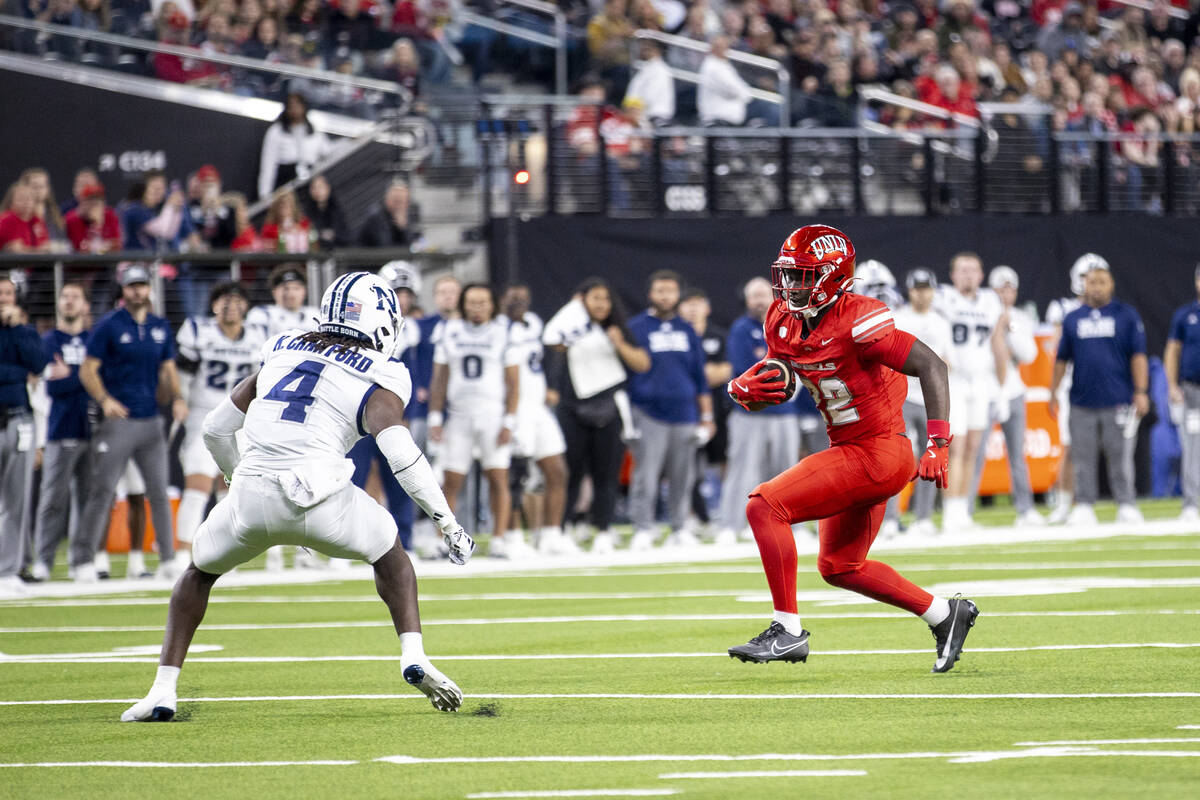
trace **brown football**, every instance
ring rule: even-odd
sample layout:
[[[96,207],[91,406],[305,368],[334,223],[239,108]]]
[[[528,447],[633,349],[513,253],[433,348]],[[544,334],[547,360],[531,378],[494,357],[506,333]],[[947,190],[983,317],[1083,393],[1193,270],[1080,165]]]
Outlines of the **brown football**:
[[[796,389],[796,382],[795,375],[787,363],[777,358],[767,358],[755,373],[759,375],[771,372],[778,372],[782,377],[785,383],[783,390],[786,396],[784,402],[791,399]],[[747,406],[750,411],[758,411],[775,404],[766,402],[751,403]]]

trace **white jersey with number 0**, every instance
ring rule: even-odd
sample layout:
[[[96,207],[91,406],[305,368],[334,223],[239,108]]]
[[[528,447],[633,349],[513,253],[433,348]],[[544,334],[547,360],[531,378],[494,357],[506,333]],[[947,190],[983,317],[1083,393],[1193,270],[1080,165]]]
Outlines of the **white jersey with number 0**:
[[[260,327],[244,324],[241,337],[236,340],[228,339],[214,317],[202,318],[188,318],[177,333],[177,348],[181,358],[197,363],[196,373],[189,382],[188,403],[192,416],[202,420],[204,415],[218,406],[238,382],[252,374],[259,364],[262,347],[267,337]]]
[[[449,373],[446,400],[447,410],[450,414],[500,418],[505,413],[506,391],[504,375],[505,368],[519,363],[520,353],[510,347],[507,322],[498,318],[482,325],[475,325],[461,319],[450,319],[441,324],[435,334],[434,364],[448,365]]]
[[[952,345],[947,361],[953,378],[970,380],[990,376],[994,381],[996,373],[996,365],[991,343],[991,336],[997,321],[1003,312],[1003,304],[992,289],[980,288],[974,298],[969,298],[949,285],[939,291],[934,308],[945,317],[950,324]]]
[[[255,325],[265,330],[267,336],[271,337],[283,332],[292,330],[311,331],[316,330],[320,313],[318,308],[311,306],[303,306],[296,311],[290,311],[280,306],[273,305],[258,306],[250,310],[246,319],[247,325]]]
[[[276,473],[298,468],[311,475],[328,474],[340,478],[346,463],[345,454],[367,432],[363,426],[363,414],[369,397],[379,386],[391,391],[407,404],[411,390],[411,379],[405,366],[370,349],[344,350],[337,346],[319,350],[288,333],[270,338],[262,348],[263,364],[257,377],[256,396],[248,408],[244,425],[245,444],[237,472],[251,474]]]

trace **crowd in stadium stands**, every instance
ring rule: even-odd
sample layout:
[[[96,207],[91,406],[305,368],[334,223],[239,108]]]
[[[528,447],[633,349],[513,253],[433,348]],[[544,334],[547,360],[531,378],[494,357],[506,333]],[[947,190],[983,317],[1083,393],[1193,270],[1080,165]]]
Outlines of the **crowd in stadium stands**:
[[[977,102],[1002,98],[1005,89],[1052,106],[1057,129],[1195,131],[1200,113],[1200,49],[1196,45],[1200,3],[1156,0],[1150,10],[1109,0],[1084,3],[1075,0],[673,0],[565,0],[559,3],[572,27],[572,73],[595,72],[606,82],[611,100],[620,102],[634,73],[635,55],[631,36],[636,29],[658,30],[713,44],[711,55],[667,47],[666,64],[700,72],[700,86],[676,105],[714,123],[768,122],[777,107],[750,99],[748,88],[777,89],[776,77],[758,70],[746,80],[720,53],[727,48],[779,60],[792,74],[792,122],[822,126],[854,125],[860,88],[874,85],[969,116],[978,115]],[[467,64],[478,81],[495,68],[518,68],[545,62],[549,51],[462,21],[456,13],[465,7],[543,33],[553,32],[546,17],[492,0],[399,0],[153,0],[8,0],[26,17],[84,28],[152,37],[171,44],[192,44],[204,51],[390,79],[419,94],[421,83],[449,81],[455,64]],[[152,58],[153,73],[162,79],[280,98],[287,88],[279,76],[161,53]],[[370,105],[370,98],[357,88],[306,85],[313,105],[330,108]],[[73,58],[92,46],[62,37],[41,37],[35,46]],[[888,110],[880,120],[900,128],[931,124],[930,119],[902,110]],[[675,101],[639,95],[650,120],[670,119]],[[1140,122],[1144,111],[1152,112],[1156,122]],[[666,94],[667,82],[653,84]]]

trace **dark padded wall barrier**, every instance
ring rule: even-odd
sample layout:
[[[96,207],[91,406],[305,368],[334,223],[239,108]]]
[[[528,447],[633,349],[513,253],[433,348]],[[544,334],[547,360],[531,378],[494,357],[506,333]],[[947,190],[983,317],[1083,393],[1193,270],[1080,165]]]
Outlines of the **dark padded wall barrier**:
[[[123,199],[130,184],[149,168],[162,168],[173,178],[180,179],[206,162],[216,165],[221,173],[224,190],[238,190],[255,200],[261,143],[269,122],[163,101],[110,92],[92,87],[9,71],[0,72],[0,187],[7,187],[25,167],[40,166],[48,169],[59,201],[69,196],[75,170],[84,167],[97,169],[113,204]]]
[[[616,219],[596,217],[547,217],[518,222],[518,278],[531,284],[536,310],[545,317],[568,299],[573,288],[590,274],[610,279],[633,313],[645,306],[645,279],[654,269],[667,268],[679,271],[689,283],[705,289],[712,298],[714,320],[725,326],[743,312],[739,286],[753,275],[765,276],[782,240],[796,227],[818,221],[838,226],[850,236],[861,260],[875,258],[887,264],[900,282],[908,268],[927,265],[943,280],[948,280],[950,257],[959,250],[977,250],[987,269],[999,264],[1011,265],[1022,277],[1021,299],[1035,301],[1042,316],[1048,302],[1069,292],[1068,269],[1076,257],[1091,250],[1105,256],[1114,268],[1117,298],[1136,306],[1145,320],[1150,353],[1161,355],[1172,310],[1195,297],[1193,273],[1200,256],[1200,226],[1193,221],[1141,216],[1103,216],[1045,217],[1018,216],[918,218],[876,217],[810,219],[791,217],[672,219]],[[499,284],[508,280],[505,220],[496,220],[493,225],[493,277]]]

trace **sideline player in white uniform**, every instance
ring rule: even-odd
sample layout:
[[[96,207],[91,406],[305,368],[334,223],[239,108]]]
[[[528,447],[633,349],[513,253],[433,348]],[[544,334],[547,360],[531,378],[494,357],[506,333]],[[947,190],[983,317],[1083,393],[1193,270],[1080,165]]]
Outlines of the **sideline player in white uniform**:
[[[272,305],[258,306],[250,310],[246,318],[246,325],[261,328],[269,338],[283,332],[297,330],[307,332],[316,329],[320,309],[307,305],[307,281],[305,266],[295,261],[277,265],[269,274],[268,281],[274,301]],[[298,550],[295,555],[294,566],[298,568],[323,568],[326,564],[306,550]],[[269,571],[281,571],[284,567],[284,553],[282,547],[272,547],[267,551],[265,568]]]
[[[951,286],[940,292],[934,306],[951,324],[952,346],[948,362],[951,404],[949,420],[954,441],[950,449],[950,479],[944,497],[943,531],[947,532],[971,527],[969,495],[973,485],[973,468],[985,431],[989,426],[991,405],[1005,376],[1009,359],[1003,332],[998,330],[996,324],[1003,312],[1002,303],[993,291],[982,287],[983,276],[982,261],[974,252],[959,252],[951,260]]]
[[[896,288],[897,282],[891,270],[883,263],[875,259],[869,259],[856,266],[853,287],[851,291],[879,300],[894,311],[904,305],[904,298]]]
[[[401,644],[402,677],[429,697],[436,709],[453,712],[461,705],[462,691],[431,664],[423,650],[415,574],[388,512],[349,482],[353,467],[344,455],[360,436],[374,435],[402,486],[440,526],[453,563],[465,564],[475,544],[458,523],[439,489],[430,466],[401,421],[412,384],[406,367],[392,359],[401,343],[402,318],[394,290],[376,276],[361,271],[340,277],[324,293],[319,331],[305,334],[294,332],[271,337],[262,349],[262,368],[244,380],[204,421],[204,440],[223,474],[232,477],[230,491],[201,526],[193,545],[193,561],[174,586],[157,677],[147,696],[121,714],[122,721],[168,721],[175,715],[178,674],[217,577],[279,543],[311,547],[333,556],[362,559],[374,566],[376,588],[391,613]],[[238,452],[237,431],[244,431],[245,452]]]
[[[551,399],[543,367],[544,349],[542,338],[544,324],[540,317],[530,310],[531,300],[529,286],[518,284],[506,288],[501,303],[504,313],[499,319],[508,325],[511,348],[519,359],[519,399],[517,411],[517,425],[514,435],[514,461],[522,460],[526,469],[531,459],[541,473],[544,499],[542,526],[536,537],[537,550],[549,554],[570,554],[580,551],[574,541],[563,533],[562,524],[565,507],[567,470],[564,455],[566,448],[565,440],[557,419],[550,409]],[[514,522],[521,505],[522,480],[515,475],[524,471],[513,465],[514,479],[510,481],[513,491]],[[506,538],[513,534],[514,524]]]
[[[1073,504],[1074,482],[1074,470],[1071,455],[1071,439],[1069,425],[1070,402],[1069,397],[1073,373],[1073,364],[1069,363],[1056,396],[1058,403],[1058,423],[1062,453],[1058,475],[1055,485],[1055,499],[1054,508],[1047,519],[1050,524],[1066,523]],[[1094,253],[1086,253],[1078,258],[1069,270],[1071,296],[1051,301],[1046,310],[1045,321],[1054,326],[1055,334],[1052,352],[1056,353],[1065,316],[1083,304],[1086,275],[1094,263],[1099,268],[1108,269],[1106,260]]]
[[[319,310],[307,304],[307,279],[304,265],[290,262],[279,265],[272,270],[268,278],[268,282],[275,304],[255,307],[247,314],[246,324],[264,328],[268,337],[290,330],[312,331],[316,329]]]
[[[185,478],[185,486],[176,516],[176,534],[182,546],[177,557],[186,562],[191,542],[203,519],[211,493],[223,494],[224,484],[217,480],[221,473],[204,444],[202,434],[203,420],[232,390],[234,386],[257,369],[261,348],[267,337],[261,328],[243,324],[249,305],[248,292],[240,283],[221,282],[210,290],[209,304],[213,317],[187,319],[177,333],[177,363],[180,371],[191,375],[181,384],[189,409],[185,438],[180,451],[180,458]]]
[[[476,456],[488,481],[493,530],[489,555],[512,558],[528,555],[530,549],[521,538],[508,540],[503,537],[512,508],[508,477],[519,396],[519,352],[509,347],[507,324],[498,319],[494,291],[487,284],[467,284],[460,295],[459,308],[461,318],[446,320],[435,335],[434,369],[429,404],[429,439],[438,444],[438,462],[444,473],[443,490],[453,509]]]
[[[995,405],[994,421],[1001,426],[1006,446],[1010,478],[1010,494],[1017,514],[1016,525],[1028,527],[1044,526],[1045,520],[1034,507],[1032,487],[1025,455],[1026,411],[1026,388],[1019,371],[1019,366],[1033,362],[1037,355],[1037,345],[1034,335],[1034,321],[1025,311],[1016,306],[1019,286],[1019,277],[1013,268],[1002,265],[993,268],[988,275],[988,283],[1003,303],[1005,312],[998,322],[998,327],[1004,334],[1010,362]],[[977,494],[985,462],[986,441],[978,454],[974,469],[974,490]]]
[[[933,310],[933,303],[938,285],[936,277],[930,270],[918,267],[909,272],[905,280],[909,303],[894,311],[894,322],[897,328],[913,335],[944,361],[948,360],[952,344],[952,334],[949,322],[940,314]],[[908,392],[902,409],[907,435],[913,443],[915,457],[919,459],[926,445],[926,416],[923,393],[918,379],[910,377],[908,381]],[[910,535],[923,536],[937,533],[931,518],[935,504],[937,488],[935,482],[917,481],[914,487],[910,506],[916,518],[906,531]],[[899,533],[899,494],[888,500],[880,535],[883,539]]]

